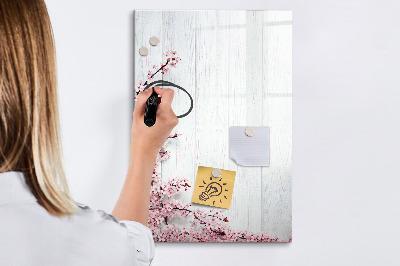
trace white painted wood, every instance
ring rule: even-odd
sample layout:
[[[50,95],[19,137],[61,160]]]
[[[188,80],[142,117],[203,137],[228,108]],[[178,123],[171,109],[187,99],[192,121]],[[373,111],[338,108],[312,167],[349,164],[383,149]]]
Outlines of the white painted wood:
[[[226,25],[230,22],[226,11],[217,11],[213,12],[205,11],[197,11],[198,26],[196,29],[196,80],[197,84],[196,93],[196,137],[197,145],[196,149],[197,161],[197,165],[233,170],[228,168],[229,156],[226,138],[228,131],[229,121],[228,102],[225,96],[229,94],[226,70],[229,58],[229,54],[227,48],[228,32],[220,29],[218,25]],[[200,207],[209,209],[212,207]]]
[[[171,178],[187,178],[193,187],[179,197],[181,201],[190,202],[198,165],[237,171],[231,209],[226,211],[231,228],[239,230],[248,230],[255,233],[266,232],[272,237],[288,240],[291,235],[291,13],[276,11],[203,11],[136,11],[135,20],[135,51],[153,35],[160,38],[159,51],[150,46],[148,58],[135,57],[135,80],[146,74],[150,64],[159,64],[165,58],[161,54],[169,50],[175,50],[182,59],[177,68],[163,76],[164,80],[170,81],[185,87],[194,97],[194,110],[188,117],[181,119],[175,131],[182,134],[178,139],[169,140],[168,147],[172,157],[161,165],[162,178],[164,182]],[[229,157],[229,126],[271,126],[271,167],[238,167]],[[182,113],[188,108],[188,100],[184,93],[177,91],[173,107],[177,114]],[[211,208],[201,205],[194,205],[198,208]],[[174,220],[173,222],[181,224],[182,221]]]
[[[170,51],[177,51],[177,55],[182,59],[178,64],[176,68],[172,68],[171,71],[163,75],[163,79],[179,85],[186,89],[193,97],[196,91],[195,62],[195,29],[197,21],[196,17],[192,12],[162,11],[163,16],[162,29],[164,38],[161,42],[163,53]],[[172,139],[168,141],[167,147],[171,157],[162,164],[162,176],[163,180],[167,180],[171,178],[185,178],[189,180],[191,187],[187,193],[183,193],[180,199],[186,202],[190,202],[196,176],[197,166],[196,141],[196,133],[194,129],[196,125],[195,117],[198,109],[194,108],[187,118],[180,119],[179,124],[172,133],[183,134],[176,139]],[[189,98],[185,92],[175,89],[175,98],[173,102],[172,107],[177,116],[184,113],[190,108],[190,102]],[[194,96],[194,106],[197,106],[197,102]]]
[[[291,56],[292,46],[291,23],[292,19],[290,11],[269,11],[264,18],[263,42],[265,47],[263,55],[263,67],[265,71],[263,83],[264,92],[263,103],[263,123],[270,126],[270,144],[271,150],[270,163],[270,167],[263,167],[262,174],[263,214],[262,228],[264,232],[268,232],[271,237],[278,237],[286,240],[291,237],[291,171],[292,163],[291,159],[292,151],[292,91],[291,80],[292,73]]]
[[[149,41],[152,36],[158,36],[163,41],[162,30],[161,32],[162,24],[162,16],[161,12],[147,11],[135,11],[134,15],[135,17],[135,48],[134,46],[135,68],[134,74],[135,76],[135,85],[137,85],[140,80],[145,82],[147,78],[147,73],[151,68],[153,64],[159,64],[162,59],[162,49],[161,45],[155,46],[150,45]],[[149,49],[149,54],[146,56],[142,56],[139,54],[139,50],[143,45]]]
[[[223,30],[229,32],[229,43],[226,49],[228,53],[228,58],[226,59],[227,67],[225,73],[228,78],[229,96],[228,94],[229,108],[229,126],[257,126],[261,125],[261,114],[260,110],[262,101],[261,95],[262,91],[262,72],[260,68],[262,62],[260,54],[262,54],[262,13],[258,12],[234,11],[229,11],[229,27],[225,27]],[[261,167],[238,167],[233,160],[229,160],[229,168],[233,169],[237,172],[235,183],[234,195],[232,203],[232,207],[229,214],[230,225],[234,228],[256,232],[261,231],[261,176]],[[229,142],[229,138],[225,137]]]

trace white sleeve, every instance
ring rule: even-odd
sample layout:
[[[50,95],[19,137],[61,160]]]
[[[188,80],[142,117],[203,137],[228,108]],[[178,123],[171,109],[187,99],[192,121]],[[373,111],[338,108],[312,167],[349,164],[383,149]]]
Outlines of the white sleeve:
[[[125,225],[128,230],[128,234],[129,238],[133,241],[137,251],[137,256],[136,257],[140,265],[150,265],[153,259],[155,251],[155,245],[152,234],[151,229],[146,226],[140,223],[135,221],[121,220],[120,223],[121,225]]]
[[[99,218],[112,221],[116,223],[125,228],[128,234],[128,239],[134,248],[136,252],[135,256],[137,265],[142,266],[147,266],[151,264],[154,256],[155,250],[155,245],[152,234],[151,230],[146,226],[140,223],[135,221],[123,220],[119,220],[114,216],[102,210],[97,210],[95,211],[91,210],[89,206],[80,203],[78,206],[82,209],[88,211],[92,211],[100,216]]]

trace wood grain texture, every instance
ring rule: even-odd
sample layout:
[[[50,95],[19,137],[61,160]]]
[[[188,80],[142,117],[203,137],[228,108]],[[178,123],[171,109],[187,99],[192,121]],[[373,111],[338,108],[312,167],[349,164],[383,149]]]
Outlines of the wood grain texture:
[[[182,59],[177,68],[166,74],[162,78],[180,85],[190,92],[194,100],[194,110],[188,117],[181,119],[175,130],[183,136],[169,141],[168,146],[171,157],[161,165],[162,181],[175,177],[186,178],[191,182],[192,188],[180,196],[180,200],[190,203],[198,165],[232,170],[237,172],[231,207],[226,213],[231,227],[238,230],[248,230],[255,233],[266,232],[271,236],[286,240],[291,239],[291,188],[292,116],[291,27],[292,21],[291,12],[285,11],[202,11],[135,11],[135,81],[143,80],[152,64],[160,64],[164,58],[162,52],[175,50]],[[229,157],[229,136],[228,131],[230,126],[270,126],[271,167],[239,167]],[[188,97],[182,92],[176,90],[176,97],[172,107],[178,115],[185,112],[189,106]],[[143,44],[149,48],[150,54],[146,57],[141,57],[137,51]],[[149,38],[156,35],[161,41],[159,46],[150,46]],[[210,208],[202,205],[193,205],[197,208]],[[176,219],[175,223],[183,224]]]
[[[145,82],[146,80],[148,71],[151,70],[153,65],[157,65],[161,63],[163,59],[162,54],[162,49],[160,46],[150,47],[149,41],[151,37],[156,36],[161,40],[163,39],[162,24],[162,15],[160,12],[144,11],[134,11],[134,25],[135,29],[134,40],[134,61],[135,59],[134,68],[134,83],[136,87],[139,81]],[[149,48],[149,56],[141,56],[139,53],[139,49],[144,46]],[[161,166],[158,166],[156,170],[159,171],[161,170]]]
[[[162,47],[164,53],[168,51],[177,51],[179,57],[184,58],[179,63],[176,69],[172,69],[167,74],[163,75],[163,79],[170,81],[187,89],[190,94],[194,96],[196,87],[195,70],[195,33],[192,29],[196,27],[197,20],[190,12],[174,11],[163,12],[163,31],[164,37],[161,43]],[[187,119],[180,119],[179,124],[174,130],[174,133],[183,134],[178,138],[169,140],[168,147],[171,157],[162,164],[162,176],[164,181],[170,178],[185,178],[189,180],[191,184],[194,184],[196,175],[197,167],[193,167],[197,164],[196,145],[196,132],[193,130],[196,125],[195,117],[197,112],[196,107]],[[172,105],[173,110],[177,115],[182,114],[188,110],[190,106],[190,100],[185,93],[179,90],[175,90],[175,100]],[[190,202],[191,198],[191,193],[184,193],[181,199],[186,202]],[[195,107],[197,104],[197,98],[193,97]],[[188,167],[182,167],[183,164]]]
[[[270,151],[271,155],[270,160],[270,167],[262,167],[262,189],[263,213],[262,230],[269,233],[273,237],[278,237],[283,239],[287,239],[292,236],[291,227],[291,209],[292,203],[291,199],[292,147],[292,54],[291,12],[277,11],[269,11],[264,18],[263,42],[265,46],[263,54],[263,64],[264,72],[263,87],[265,93],[263,99],[264,108],[263,117],[263,124],[270,126]]]

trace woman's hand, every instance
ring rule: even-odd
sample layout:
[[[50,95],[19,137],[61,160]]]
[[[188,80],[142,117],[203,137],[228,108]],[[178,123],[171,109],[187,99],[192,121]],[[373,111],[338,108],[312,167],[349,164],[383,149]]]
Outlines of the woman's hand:
[[[130,162],[126,178],[118,200],[112,213],[116,217],[120,220],[132,220],[147,225],[149,210],[151,179],[157,154],[159,150],[168,137],[171,131],[178,124],[178,119],[171,108],[171,104],[174,96],[174,91],[171,89],[162,89],[155,86],[155,92],[161,96],[161,102],[158,107],[156,117],[156,123],[151,127],[147,127],[144,123],[144,116],[146,101],[152,93],[151,88],[139,94],[133,114],[133,119],[131,133],[131,142],[130,151],[131,155]]]
[[[130,151],[131,155],[131,163],[134,163],[140,159],[137,157],[143,157],[147,160],[151,158],[155,158],[160,148],[164,144],[173,128],[178,124],[178,120],[171,107],[174,96],[174,91],[171,89],[166,89],[155,87],[155,92],[161,96],[161,102],[157,108],[156,123],[151,127],[146,126],[144,123],[144,117],[146,102],[152,93],[152,89],[150,88],[139,94],[133,114],[133,119],[131,131],[131,147]]]

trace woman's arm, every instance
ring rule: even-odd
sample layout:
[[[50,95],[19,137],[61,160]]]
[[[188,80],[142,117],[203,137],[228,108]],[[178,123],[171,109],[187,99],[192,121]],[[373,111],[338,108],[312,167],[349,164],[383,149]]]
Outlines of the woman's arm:
[[[171,89],[164,89],[155,87],[155,92],[161,96],[161,102],[158,107],[157,112],[157,119],[155,125],[151,127],[147,127],[144,123],[144,116],[146,101],[153,91],[149,89],[139,94],[133,114],[131,134],[130,157],[130,161],[126,178],[118,200],[112,213],[118,220],[130,220],[139,222],[147,226],[149,210],[150,194],[151,179],[158,151],[167,139],[171,131],[177,125],[178,120],[171,107],[171,105],[175,92]]]

